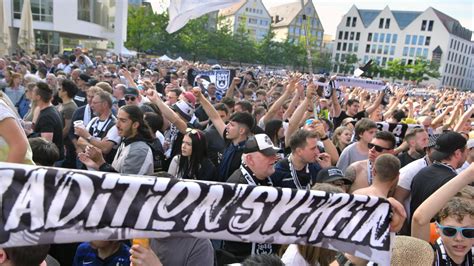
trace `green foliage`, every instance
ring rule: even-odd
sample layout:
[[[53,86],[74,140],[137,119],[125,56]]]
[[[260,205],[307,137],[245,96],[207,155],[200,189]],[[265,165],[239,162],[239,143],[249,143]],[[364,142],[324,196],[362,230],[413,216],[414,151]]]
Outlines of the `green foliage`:
[[[381,75],[390,78],[393,80],[404,80],[402,79],[413,81],[418,84],[424,80],[428,80],[430,78],[439,78],[440,75],[438,71],[439,65],[422,58],[417,58],[414,64],[405,65],[398,59],[396,59],[387,63],[387,67],[381,70]]]
[[[167,13],[159,14],[154,14],[149,8],[129,6],[127,40],[125,46],[136,51],[162,55],[166,54],[173,57],[181,56],[194,61],[198,60],[203,61],[210,59],[218,60],[224,62],[260,64],[264,66],[289,66],[295,69],[303,70],[307,65],[306,50],[303,42],[294,43],[289,41],[279,42],[274,40],[274,34],[272,30],[263,40],[257,43],[251,36],[242,21],[236,32],[232,34],[231,27],[222,22],[216,30],[207,26],[210,17],[205,16],[189,21],[183,28],[172,34],[165,32],[169,17]],[[330,60],[327,55],[321,55],[313,50],[313,65],[321,69],[330,69]]]

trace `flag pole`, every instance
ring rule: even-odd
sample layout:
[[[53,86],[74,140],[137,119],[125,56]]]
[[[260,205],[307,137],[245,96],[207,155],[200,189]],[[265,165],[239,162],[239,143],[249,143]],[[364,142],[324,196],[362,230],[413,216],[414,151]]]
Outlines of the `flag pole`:
[[[302,23],[304,23],[304,27],[305,35],[304,34],[305,41],[305,45],[307,57],[308,65],[309,70],[307,71],[311,74],[313,74],[312,59],[311,49],[310,44],[310,40],[308,37],[309,34],[308,29],[308,23],[310,23],[306,14],[305,13],[305,3],[304,5],[305,0],[301,0],[302,10]]]

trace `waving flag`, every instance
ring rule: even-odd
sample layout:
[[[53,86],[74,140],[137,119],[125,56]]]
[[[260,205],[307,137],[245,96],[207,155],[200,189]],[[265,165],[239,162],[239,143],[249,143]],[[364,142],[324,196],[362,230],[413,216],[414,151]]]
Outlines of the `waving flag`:
[[[169,8],[169,21],[168,25],[166,29],[168,33],[173,33],[185,26],[188,21],[192,19],[197,18],[205,14],[222,9],[226,8],[234,4],[241,2],[243,0],[171,0]]]

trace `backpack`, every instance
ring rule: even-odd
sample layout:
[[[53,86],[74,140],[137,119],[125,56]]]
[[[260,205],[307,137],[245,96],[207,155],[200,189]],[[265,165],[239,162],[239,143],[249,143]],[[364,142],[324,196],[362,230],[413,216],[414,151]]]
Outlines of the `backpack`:
[[[155,138],[152,142],[147,143],[150,148],[151,148],[153,156],[153,161],[154,169],[154,173],[165,170],[163,168],[165,164],[166,156],[165,156],[163,147],[159,139]]]

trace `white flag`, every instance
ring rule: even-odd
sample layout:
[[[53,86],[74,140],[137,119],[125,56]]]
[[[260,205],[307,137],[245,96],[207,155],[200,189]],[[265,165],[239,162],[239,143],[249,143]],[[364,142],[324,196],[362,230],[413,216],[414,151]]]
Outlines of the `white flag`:
[[[168,33],[172,33],[180,29],[185,26],[188,21],[192,19],[197,18],[205,14],[215,11],[226,8],[232,5],[242,1],[243,0],[171,0],[169,8],[169,21],[168,25],[166,29]]]

